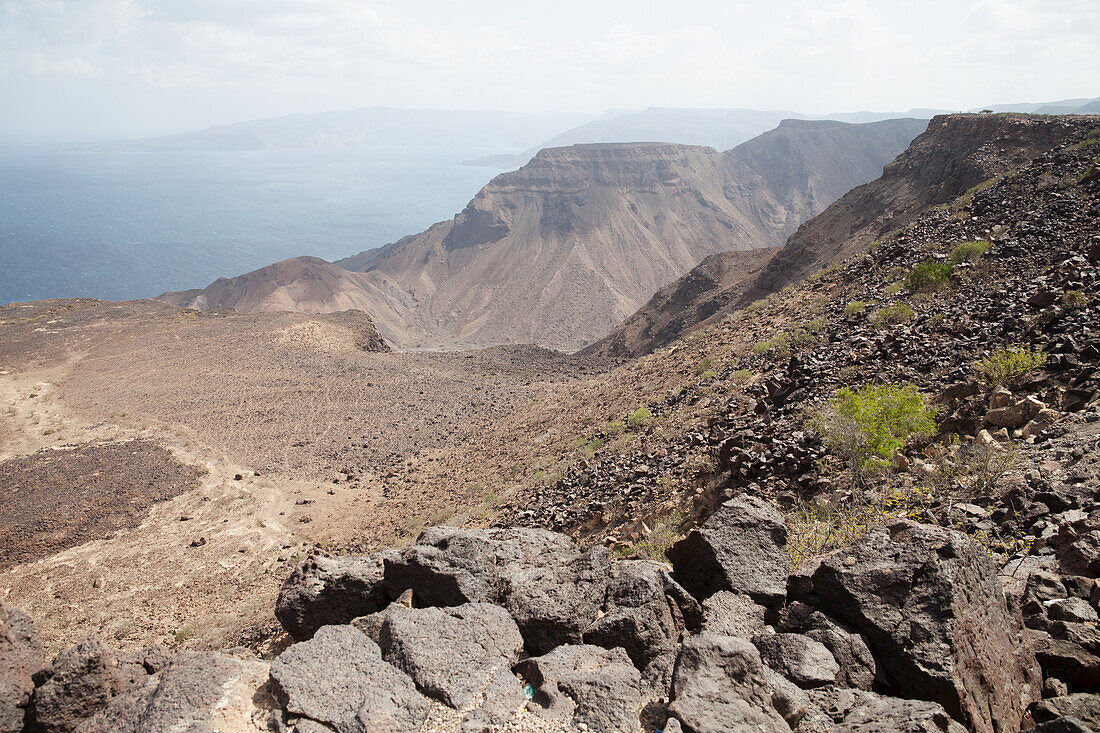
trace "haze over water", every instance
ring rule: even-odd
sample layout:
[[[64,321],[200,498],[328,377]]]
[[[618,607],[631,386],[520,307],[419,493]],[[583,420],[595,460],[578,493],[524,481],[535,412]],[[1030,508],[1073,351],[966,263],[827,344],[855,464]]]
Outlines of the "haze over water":
[[[150,297],[165,291],[205,286],[218,277],[236,275],[291,256],[310,255],[332,260],[387,243],[454,215],[498,171],[461,165],[463,160],[512,150],[477,148],[378,147],[374,146],[237,152],[133,153],[76,152],[64,147],[0,147],[0,303],[76,296],[115,299]]]

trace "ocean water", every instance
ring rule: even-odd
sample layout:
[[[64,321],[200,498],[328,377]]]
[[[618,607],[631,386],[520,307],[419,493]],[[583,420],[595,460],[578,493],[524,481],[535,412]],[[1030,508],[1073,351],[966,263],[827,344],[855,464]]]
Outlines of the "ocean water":
[[[81,296],[115,300],[150,297],[165,291],[202,287],[219,277],[237,275],[291,256],[314,255],[330,261],[391,242],[456,214],[497,171],[461,165],[462,160],[513,151],[500,149],[379,147],[204,153],[113,153],[79,152],[57,147],[0,148],[0,303]]]

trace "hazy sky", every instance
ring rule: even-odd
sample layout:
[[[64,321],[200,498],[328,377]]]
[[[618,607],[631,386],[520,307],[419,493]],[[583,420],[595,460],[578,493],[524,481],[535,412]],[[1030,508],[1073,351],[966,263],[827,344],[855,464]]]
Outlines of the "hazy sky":
[[[661,106],[791,109],[799,111],[903,110],[915,107],[962,109],[979,105],[1100,95],[1100,0],[661,0],[0,0],[0,142],[34,138],[104,138],[187,130],[219,123],[304,111],[334,110],[376,105],[446,109],[562,110],[600,113],[609,108]]]

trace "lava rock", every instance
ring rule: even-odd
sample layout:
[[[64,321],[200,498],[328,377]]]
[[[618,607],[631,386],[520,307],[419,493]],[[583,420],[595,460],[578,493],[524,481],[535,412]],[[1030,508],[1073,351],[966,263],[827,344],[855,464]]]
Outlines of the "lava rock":
[[[668,550],[667,555],[673,564],[673,577],[698,599],[703,600],[722,590],[747,594],[756,602],[770,608],[781,605],[785,597],[789,560],[786,549],[786,527],[782,515],[767,502],[752,496],[742,496],[726,502],[699,528],[692,531]]]
[[[833,733],[965,733],[966,729],[952,718],[941,706],[933,702],[875,696],[866,698],[844,717],[841,723],[833,729]]]
[[[311,640],[292,645],[271,664],[270,675],[273,694],[288,713],[321,723],[340,733],[367,733],[371,731],[417,732],[427,715],[430,703],[419,694],[409,677],[383,660],[378,646],[363,633],[351,626],[323,626]]]
[[[768,684],[759,652],[749,641],[735,637],[702,634],[688,639],[683,643],[673,676],[672,699],[668,713],[679,721],[685,733],[715,733],[733,730],[751,730],[763,733],[787,733],[790,729],[772,703],[772,690]]]
[[[588,645],[564,645],[543,656],[528,658],[515,665],[514,671],[535,688],[535,695],[528,705],[529,709],[549,719],[569,721],[574,729],[583,723],[589,730],[628,733],[636,732],[643,701],[640,674],[623,649],[609,649]]]
[[[510,670],[523,648],[523,640],[515,623],[503,608],[487,604],[465,604],[458,607],[414,609],[394,604],[387,613],[379,633],[379,645],[383,658],[410,676],[422,694],[438,700],[455,709],[464,709],[472,703],[479,691],[497,670]],[[517,706],[522,702],[522,689],[513,677]]]
[[[284,583],[277,598],[275,614],[284,628],[297,641],[309,640],[321,626],[349,623],[352,619],[381,610],[391,602],[383,583],[383,559],[388,556],[384,553],[379,557],[351,557],[333,558],[312,554],[303,560]]]
[[[749,596],[725,591],[719,591],[707,599],[703,605],[703,631],[712,634],[750,638],[764,630],[766,609],[752,600]]]
[[[1094,729],[1100,729],[1100,695],[1089,693],[1078,693],[1065,696],[1045,699],[1033,704],[1030,710],[1033,720],[1038,724],[1050,722],[1067,717],[1071,717]]]
[[[805,583],[791,584],[805,595],[796,599],[844,623],[863,636],[877,663],[877,680],[884,692],[937,702],[955,718],[979,733],[1018,729],[1027,706],[1041,695],[1040,671],[1018,615],[1010,613],[997,580],[997,570],[984,550],[960,533],[939,527],[902,522],[871,531],[853,546],[822,558]]]
[[[45,667],[43,651],[37,630],[32,621],[18,609],[0,603],[0,733],[19,733],[23,730],[26,714],[34,688],[33,678]]]
[[[38,728],[45,733],[71,733],[84,721],[106,706],[119,691],[121,682],[116,674],[118,664],[113,652],[93,636],[63,650],[55,659],[45,673],[47,679],[34,693],[34,717]]]
[[[840,670],[839,666],[831,653],[823,644],[800,634],[788,633],[763,633],[753,637],[752,642],[760,652],[762,662],[802,688],[811,688],[833,683]]]

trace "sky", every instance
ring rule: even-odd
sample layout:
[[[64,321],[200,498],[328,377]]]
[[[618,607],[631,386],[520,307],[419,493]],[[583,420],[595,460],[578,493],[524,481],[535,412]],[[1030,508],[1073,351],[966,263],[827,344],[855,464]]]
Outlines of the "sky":
[[[215,124],[296,113],[380,106],[413,108],[602,113],[609,109],[641,109],[649,106],[778,109],[812,113],[865,110],[902,111],[913,108],[966,109],[993,104],[1100,96],[1100,1],[1096,0],[676,0],[64,0],[0,0],[0,142],[107,139],[187,131]]]

